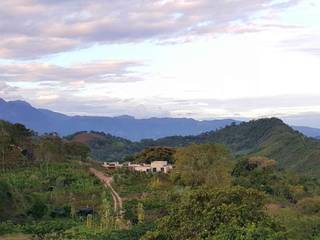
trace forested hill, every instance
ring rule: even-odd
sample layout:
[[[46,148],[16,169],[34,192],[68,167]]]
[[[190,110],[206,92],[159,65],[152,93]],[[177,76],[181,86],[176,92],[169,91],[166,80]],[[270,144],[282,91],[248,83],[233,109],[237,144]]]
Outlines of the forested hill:
[[[91,151],[91,157],[96,160],[103,161],[120,161],[127,156],[140,151],[144,148],[144,144],[136,142],[131,141],[120,137],[116,137],[109,134],[106,134],[102,132],[95,132],[93,131],[89,132],[78,132],[65,138],[73,142],[77,142],[86,144],[90,147]]]
[[[280,120],[275,118],[261,119],[248,122],[244,122],[238,125],[234,124],[228,126],[220,130],[208,132],[197,136],[175,136],[163,138],[156,140],[149,139],[138,142],[134,142],[104,134],[95,132],[87,133],[83,132],[76,134],[71,137],[73,140],[87,143],[91,148],[93,157],[100,160],[109,161],[120,160],[127,156],[138,152],[145,148],[158,146],[165,147],[182,147],[195,143],[199,144],[204,143],[220,143],[226,145],[236,155],[244,154],[265,156],[277,160],[280,166],[290,170],[295,170],[315,174],[320,173],[320,141],[307,137],[291,128]]]
[[[178,146],[187,145],[193,143],[204,143],[211,142],[224,144],[236,154],[241,154],[260,155],[275,159],[279,162],[280,166],[288,169],[313,173],[315,174],[320,172],[320,141],[307,137],[300,133],[294,130],[279,119],[275,118],[268,119],[261,119],[248,122],[244,122],[238,125],[231,125],[218,131],[205,133],[197,136],[181,137],[171,137],[160,139],[156,141],[156,145]]]

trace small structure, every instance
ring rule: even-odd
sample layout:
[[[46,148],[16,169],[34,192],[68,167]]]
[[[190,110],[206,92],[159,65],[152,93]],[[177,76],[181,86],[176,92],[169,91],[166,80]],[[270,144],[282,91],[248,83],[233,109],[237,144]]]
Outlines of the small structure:
[[[133,171],[141,172],[156,173],[161,173],[159,172],[166,173],[167,173],[174,167],[166,161],[153,161],[155,162],[151,162],[151,164],[133,164],[129,162],[128,163],[120,164],[118,163],[120,162],[105,162],[103,165],[103,167],[113,170],[113,169],[122,168],[126,168]]]
[[[122,168],[124,166],[121,164],[118,163],[120,162],[104,162],[103,165],[105,168],[110,169]]]
[[[172,165],[168,164],[168,162],[166,161],[153,161],[155,162],[151,162],[151,171],[154,172],[160,172],[167,173],[172,169]]]
[[[87,217],[89,215],[93,215],[93,208],[89,207],[85,207],[83,208],[79,208],[77,212],[78,216],[85,217]]]
[[[151,172],[151,166],[146,164],[147,165],[138,165],[133,167],[133,170],[139,172]]]
[[[142,172],[159,173],[159,172],[166,173],[167,173],[174,167],[171,165],[167,163],[169,162],[165,161],[153,161],[155,162],[151,162],[151,164],[128,164],[129,168],[135,171]]]

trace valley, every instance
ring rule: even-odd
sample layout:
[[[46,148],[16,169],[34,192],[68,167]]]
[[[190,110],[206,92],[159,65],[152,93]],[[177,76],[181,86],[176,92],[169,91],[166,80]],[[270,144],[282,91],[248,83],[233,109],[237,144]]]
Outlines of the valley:
[[[320,240],[320,0],[70,0],[0,0],[0,240]]]
[[[297,132],[278,119],[271,118],[230,125],[218,131],[201,134],[197,136],[176,136],[136,142],[98,132],[81,132],[62,139],[57,134],[38,135],[21,125],[1,121],[0,142],[1,155],[0,196],[0,234],[3,238],[42,239],[98,240],[103,239],[153,240],[172,239],[191,239],[215,237],[222,240],[237,239],[244,235],[246,239],[274,239],[285,240],[316,239],[320,234],[320,219],[319,210],[320,182],[317,174],[319,167],[319,141],[308,138]],[[166,174],[159,172],[150,173],[135,171],[129,168],[104,168],[101,160],[108,161],[108,158],[100,158],[100,163],[95,156],[111,156],[124,164],[131,162],[132,166],[149,165],[159,161],[167,162],[173,165],[173,169]]]

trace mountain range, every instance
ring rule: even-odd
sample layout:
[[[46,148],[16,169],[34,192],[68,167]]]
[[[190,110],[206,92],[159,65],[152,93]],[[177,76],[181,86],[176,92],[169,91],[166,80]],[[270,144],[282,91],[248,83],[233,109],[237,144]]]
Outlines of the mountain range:
[[[109,160],[118,160],[149,147],[159,146],[178,147],[189,145],[193,143],[220,143],[225,145],[236,155],[261,155],[272,158],[278,161],[280,166],[297,171],[301,170],[314,173],[320,173],[320,159],[320,141],[315,138],[320,135],[320,130],[308,127],[290,127],[281,120],[276,118],[255,120],[247,122],[242,122],[231,119],[205,121],[183,118],[162,118],[136,119],[130,116],[108,117],[70,116],[44,109],[38,109],[23,101],[7,101],[0,99],[0,119],[6,120],[13,123],[22,123],[31,129],[40,133],[51,132],[56,132],[64,136],[70,135],[69,139],[86,143],[90,146],[94,158],[102,161]]]
[[[82,116],[70,116],[44,109],[38,109],[23,101],[6,101],[0,98],[0,119],[15,123],[20,123],[33,130],[41,134],[45,133],[56,132],[63,136],[69,135],[81,131],[96,131],[108,133],[120,137],[132,140],[139,140],[148,138],[155,139],[175,135],[179,135],[183,136],[190,135],[196,135],[208,131],[216,130],[232,123],[241,123],[232,119],[228,119],[204,121],[199,121],[188,118],[160,118],[136,119],[130,116],[108,117]]]
[[[316,128],[300,126],[292,126],[292,128],[302,133],[307,136],[320,139],[320,129]]]
[[[176,135],[180,136],[197,135],[206,132],[220,129],[233,123],[239,124],[241,121],[230,119],[211,120],[205,121],[199,121],[189,118],[159,118],[139,119],[129,116],[108,117],[90,116],[70,116],[45,109],[39,109],[32,106],[28,103],[24,101],[6,101],[0,98],[0,119],[15,123],[22,123],[27,127],[41,134],[45,133],[56,132],[63,136],[69,135],[81,131],[95,131],[108,133],[114,136],[125,138],[134,141],[138,141],[142,139],[156,139]],[[299,131],[307,136],[316,138],[320,136],[320,129],[301,126],[292,126],[294,129]]]

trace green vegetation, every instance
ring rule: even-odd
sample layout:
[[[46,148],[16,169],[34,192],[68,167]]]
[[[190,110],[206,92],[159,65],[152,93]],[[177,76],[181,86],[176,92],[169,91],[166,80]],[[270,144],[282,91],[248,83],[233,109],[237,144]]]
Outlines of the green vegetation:
[[[144,210],[140,204],[138,210],[138,222],[142,227],[136,226],[129,229],[127,224],[122,220],[117,218],[113,210],[112,198],[109,190],[104,187],[98,179],[89,173],[88,167],[96,167],[95,163],[88,161],[89,148],[84,144],[63,140],[54,134],[42,136],[37,135],[18,124],[14,125],[0,121],[0,134],[1,164],[0,187],[0,239],[76,239],[139,239],[150,227],[144,223]]]
[[[166,161],[170,164],[174,164],[174,160],[173,157],[176,152],[176,149],[174,148],[162,147],[148,147],[142,151],[132,156],[132,160],[136,163],[144,163],[149,164],[154,161]],[[127,158],[126,160],[131,160]]]
[[[138,144],[137,144],[125,139],[119,137],[115,137],[109,134],[102,133],[98,132],[79,132],[67,137],[66,139],[72,142],[75,142],[87,144],[91,150],[91,157],[98,160],[105,161],[117,161],[121,160],[126,156],[131,155],[131,154],[142,150],[144,148]]]
[[[295,131],[280,120],[274,118],[272,119],[263,119],[240,124],[241,125],[233,125],[219,131],[203,135],[204,141],[214,142],[224,144],[230,148],[235,154],[247,154],[259,156],[265,156],[273,159],[277,161],[281,167],[291,170],[310,174],[317,176],[320,172],[318,157],[320,154],[320,142],[316,140],[307,137]]]
[[[224,190],[218,189],[198,189],[189,191],[175,199],[179,204],[173,204],[169,211],[169,214],[158,222],[157,229],[153,232],[148,234],[150,239],[221,239],[229,240],[232,239],[286,239],[282,228],[271,219],[263,210],[265,202],[265,198],[263,194],[257,191],[238,187],[235,187]]]
[[[95,133],[95,138],[88,137],[94,133],[78,133],[68,138],[76,140],[86,134],[85,141],[80,141],[89,145],[92,151],[92,156],[96,159],[102,161],[120,161],[135,160],[139,162],[146,160],[150,162],[154,151],[146,151],[137,155],[135,154],[145,149],[166,149],[174,147],[184,147],[193,144],[220,143],[224,145],[230,149],[234,155],[240,155],[263,156],[276,160],[280,167],[284,168],[289,171],[293,171],[318,177],[320,173],[320,167],[318,157],[320,154],[320,141],[315,139],[308,138],[291,128],[280,120],[275,118],[269,119],[261,119],[248,122],[244,122],[238,125],[232,124],[223,129],[194,136],[183,137],[179,136],[168,137],[156,140],[149,139],[138,142],[134,142],[121,138],[114,137],[101,133]],[[147,155],[152,156],[149,160]]]
[[[230,171],[232,168],[233,163],[232,161],[232,157],[228,150],[222,145],[205,144],[203,145],[191,145],[188,147],[178,149],[174,157],[175,158],[176,166],[172,174],[175,183],[178,183],[187,186],[199,186],[203,185],[212,186],[228,186],[230,182]]]
[[[194,137],[176,137],[157,140],[146,140],[139,143],[128,142],[98,133],[85,133],[77,134],[67,139],[62,139],[55,135],[38,136],[21,125],[14,125],[0,121],[0,154],[1,158],[0,193],[0,239],[40,239],[47,240],[56,239],[117,240],[122,239],[139,240],[178,240],[182,239],[199,240],[273,240],[320,240],[320,180],[311,174],[300,175],[300,173],[316,173],[318,169],[309,171],[308,167],[317,165],[310,156],[317,153],[317,141],[303,137],[276,119],[249,122],[238,126],[230,126],[215,133],[209,133]],[[156,160],[164,160],[175,164],[170,174],[151,174],[135,172],[126,169],[106,170],[88,157],[93,146],[102,140],[103,149],[97,145],[96,151],[101,151],[113,160],[128,153],[127,160],[143,163],[149,163]],[[87,170],[94,167],[113,178],[113,187],[123,200],[122,214],[115,214],[111,192],[93,175]],[[227,145],[213,144],[209,142],[221,142]],[[285,152],[289,154],[294,160],[285,157]],[[118,141],[123,141],[121,146],[114,143]],[[296,170],[303,163],[305,168]],[[106,138],[112,138],[107,145]],[[111,145],[110,152],[105,151]],[[120,151],[115,156],[116,148]],[[89,142],[90,149],[85,144]],[[175,148],[165,146],[180,146]]]

